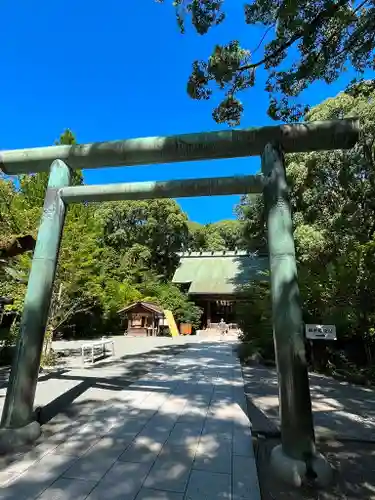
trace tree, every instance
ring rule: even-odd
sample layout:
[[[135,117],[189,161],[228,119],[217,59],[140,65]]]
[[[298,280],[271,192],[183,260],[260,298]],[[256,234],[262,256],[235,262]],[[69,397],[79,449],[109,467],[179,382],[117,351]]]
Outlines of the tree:
[[[29,222],[29,214],[23,209],[19,194],[11,180],[2,175],[0,177],[0,279],[5,279],[5,274],[18,280],[22,278],[13,267],[12,262],[15,257],[22,254],[33,250],[35,246],[35,240],[33,234],[27,234],[31,228]]]
[[[264,32],[255,49],[243,48],[236,39],[225,45],[216,45],[208,61],[194,61],[192,73],[187,84],[188,94],[194,99],[209,99],[213,92],[212,83],[225,93],[225,97],[212,114],[217,123],[227,123],[232,126],[239,125],[244,106],[238,98],[238,93],[255,86],[256,80],[256,71],[262,67],[269,73],[264,89],[269,95],[269,116],[276,120],[298,120],[305,114],[307,107],[297,103],[295,98],[313,82],[319,79],[330,84],[351,66],[360,76],[367,69],[375,69],[375,3],[371,0],[361,0],[355,3],[347,0],[292,1],[288,0],[255,0],[244,5],[244,19],[247,25],[264,27]],[[180,29],[184,33],[188,17],[198,34],[203,35],[225,20],[224,0],[175,0],[174,4]],[[261,50],[261,55],[253,56]]]
[[[225,250],[230,250],[241,249],[243,245],[242,230],[242,223],[238,220],[221,220],[210,225],[209,228],[213,230],[219,234],[223,241]]]
[[[314,108],[309,115],[309,119],[315,120],[357,115],[361,118],[362,134],[357,145],[351,150],[290,156],[288,171],[292,187],[292,197],[296,229],[295,234],[298,252],[305,269],[301,275],[304,294],[310,303],[310,313],[318,317],[319,313],[340,327],[341,335],[349,338],[354,336],[363,342],[366,350],[367,334],[375,320],[373,269],[370,256],[372,252],[375,227],[375,177],[374,173],[375,145],[375,92],[372,82],[364,82],[352,86],[346,91]],[[315,277],[313,287],[311,276]]]
[[[100,302],[99,289],[102,293],[102,288],[93,284],[94,273],[86,272],[89,265],[94,272],[94,262],[102,262],[102,256],[98,250],[97,240],[101,235],[101,230],[94,217],[92,207],[81,204],[70,208],[66,218],[65,230],[61,246],[60,258],[52,297],[45,354],[49,353],[49,340],[57,330],[68,322],[78,311],[82,311]],[[1,258],[6,257],[7,267],[1,267],[8,271],[8,276],[0,276],[1,291],[13,300],[7,307],[19,319],[22,311],[28,273],[31,265],[31,255],[19,255],[34,249],[36,232],[42,211],[48,176],[47,172],[29,176],[21,176],[19,190],[11,180],[0,179],[0,227],[2,235]],[[75,138],[68,129],[59,137],[62,144],[75,144]],[[80,172],[73,174],[75,184],[82,182],[82,176]]]
[[[294,233],[298,262],[298,273],[304,309],[304,319],[306,323],[336,324],[339,340],[351,343],[349,357],[359,359],[365,355],[369,367],[374,354],[375,288],[373,256],[375,233],[375,118],[375,90],[372,82],[362,82],[351,86],[345,91],[313,108],[305,117],[309,120],[325,120],[359,115],[363,130],[358,144],[350,150],[306,153],[287,155],[286,161],[288,181],[293,211]],[[245,196],[238,208],[239,215],[247,227],[247,242],[250,247],[260,240],[266,241],[261,200],[253,201]],[[324,363],[332,363],[333,355],[325,358]],[[319,357],[323,360],[323,352]]]
[[[28,219],[27,212],[22,210],[20,197],[11,179],[3,175],[0,175],[0,259],[9,259],[28,251],[33,250],[35,245],[35,238],[30,234],[19,234],[28,229],[29,224],[27,224]]]
[[[263,198],[260,196],[255,197],[247,195],[243,195],[236,209],[237,216],[241,224],[240,228],[242,245],[248,250],[252,252],[260,251],[262,253],[267,251],[267,242]]]
[[[191,301],[187,299],[189,298],[174,285],[169,283],[159,285],[157,292],[156,302],[165,309],[171,310],[177,323],[191,323],[193,327],[198,328],[200,324],[200,321],[203,311]]]
[[[224,250],[226,246],[225,242],[222,236],[214,224],[208,224],[204,225],[194,222],[189,222],[189,249],[195,251],[217,251]]]
[[[167,199],[144,201],[127,201],[114,204],[110,203],[103,205],[100,211],[103,223],[105,243],[120,252],[129,273],[134,276],[149,269],[166,279],[171,276],[178,262],[177,253],[187,246],[188,236],[187,218],[175,201]]]
[[[26,262],[30,261],[29,253],[35,248],[35,230],[30,223],[30,215],[24,206],[20,195],[11,179],[1,174],[0,179],[0,295],[0,309],[1,345],[6,346],[12,344],[17,334],[16,324],[18,319],[18,313],[14,317],[10,328],[2,328],[4,310],[12,309],[16,311],[20,309],[26,288],[28,268]]]
[[[189,234],[189,241],[188,246],[191,250],[198,251],[203,250],[210,251],[233,250],[243,247],[242,232],[242,223],[237,220],[224,220],[204,225],[194,222],[188,222]]]
[[[161,282],[154,276],[154,280],[149,274],[146,279],[139,287],[145,301],[156,303],[164,309],[171,310],[177,323],[191,323],[193,327],[198,328],[200,324],[200,319],[204,311],[189,300],[187,295],[184,293],[174,284]]]
[[[240,357],[246,360],[247,355],[255,352],[266,359],[274,359],[271,298],[269,284],[266,280],[255,283],[248,284],[242,287],[240,298],[236,305],[236,320],[242,331],[241,338],[246,347],[240,351]],[[246,345],[250,342],[250,348]]]

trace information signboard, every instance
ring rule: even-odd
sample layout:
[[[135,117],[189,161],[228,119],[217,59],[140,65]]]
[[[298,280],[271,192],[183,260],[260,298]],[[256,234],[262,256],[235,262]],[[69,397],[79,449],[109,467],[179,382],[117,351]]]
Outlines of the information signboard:
[[[310,324],[306,324],[305,327],[306,338],[310,340],[337,340],[336,331],[336,325],[326,325]]]

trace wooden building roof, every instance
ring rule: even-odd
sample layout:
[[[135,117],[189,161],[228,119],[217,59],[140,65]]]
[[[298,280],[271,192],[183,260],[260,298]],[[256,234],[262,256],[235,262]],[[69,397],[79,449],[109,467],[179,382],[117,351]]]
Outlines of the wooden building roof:
[[[264,280],[268,280],[268,270],[269,268],[268,257],[264,256],[259,256],[243,251],[221,251],[219,252],[189,252],[181,253],[179,265],[173,277],[173,283],[189,285],[188,293],[192,295],[234,295],[239,292],[242,286],[252,281]]]
[[[120,313],[133,312],[131,311],[140,307],[147,311],[148,312],[158,315],[164,315],[164,313],[163,309],[159,306],[155,304],[147,302],[139,301],[129,305],[118,311],[118,313]]]

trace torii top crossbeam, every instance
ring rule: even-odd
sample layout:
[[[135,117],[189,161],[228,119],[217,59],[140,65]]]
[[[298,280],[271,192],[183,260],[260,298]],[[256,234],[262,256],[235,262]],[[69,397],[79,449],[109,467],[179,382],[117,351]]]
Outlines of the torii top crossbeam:
[[[266,143],[278,143],[286,153],[306,152],[322,150],[349,149],[357,142],[359,135],[359,121],[354,118],[330,121],[321,121],[238,130],[180,135],[165,137],[157,137],[130,139],[116,141],[77,145],[65,145],[4,151],[0,152],[0,169],[5,173],[11,175],[48,171],[53,161],[57,159],[63,160],[73,169],[85,169],[115,166],[130,166],[190,161],[209,159],[218,159],[261,155]]]

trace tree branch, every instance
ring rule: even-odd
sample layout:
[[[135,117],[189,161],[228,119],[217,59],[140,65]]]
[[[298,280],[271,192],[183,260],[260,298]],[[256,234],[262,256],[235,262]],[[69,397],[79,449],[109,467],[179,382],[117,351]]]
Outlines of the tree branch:
[[[262,36],[258,44],[254,50],[250,52],[252,53],[250,54],[254,54],[259,49],[263,42],[265,38],[269,32],[274,26],[275,25],[270,25]]]
[[[54,327],[52,329],[54,333],[62,324],[63,324],[70,318],[75,314],[82,312],[85,312],[91,310],[93,306],[86,307],[86,308],[77,309],[75,308],[79,305],[77,304],[75,304],[65,315],[61,321]]]
[[[337,4],[333,4],[328,8],[324,11],[319,12],[319,13],[310,23],[305,25],[301,30],[296,32],[289,40],[285,42],[277,49],[273,52],[256,63],[249,64],[244,66],[240,67],[238,71],[245,71],[256,68],[266,63],[281,54],[285,50],[291,46],[298,40],[304,36],[314,31],[324,19],[332,17],[335,13],[338,10],[346,4],[348,0],[340,0]],[[354,13],[364,6],[369,0],[364,0],[354,11]]]

